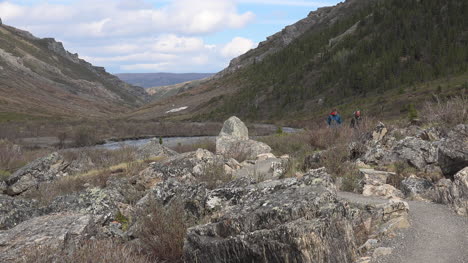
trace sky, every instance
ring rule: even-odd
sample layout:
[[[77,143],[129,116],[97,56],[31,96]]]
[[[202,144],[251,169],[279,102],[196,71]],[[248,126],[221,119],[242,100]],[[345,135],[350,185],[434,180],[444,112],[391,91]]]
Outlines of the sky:
[[[228,66],[230,60],[255,47],[269,36],[307,16],[309,12],[323,6],[330,6],[341,2],[337,0],[48,0],[0,0],[0,17],[4,23],[30,32],[39,37],[52,37],[63,43],[66,49],[97,66],[102,66],[112,73],[139,73],[154,72],[195,73],[217,72]]]

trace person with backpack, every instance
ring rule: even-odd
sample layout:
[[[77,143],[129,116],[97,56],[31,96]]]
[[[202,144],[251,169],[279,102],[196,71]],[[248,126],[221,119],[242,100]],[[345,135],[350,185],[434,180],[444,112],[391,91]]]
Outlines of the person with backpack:
[[[354,115],[352,119],[351,120],[350,127],[353,128],[358,128],[360,125],[361,119],[362,121],[361,117],[361,113],[358,109],[357,111],[355,111],[353,115]]]
[[[333,109],[333,110],[329,115],[327,119],[327,124],[331,127],[337,126],[341,125],[342,121],[342,120],[336,109]]]

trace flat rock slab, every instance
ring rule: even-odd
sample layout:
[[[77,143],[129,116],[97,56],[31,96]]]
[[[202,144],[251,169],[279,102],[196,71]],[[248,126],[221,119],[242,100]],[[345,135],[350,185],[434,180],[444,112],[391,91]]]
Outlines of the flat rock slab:
[[[39,246],[65,247],[73,244],[73,242],[83,239],[93,232],[94,221],[92,215],[74,214],[54,214],[35,218],[24,222],[11,229],[4,231],[0,231],[0,262],[15,262],[27,250]]]

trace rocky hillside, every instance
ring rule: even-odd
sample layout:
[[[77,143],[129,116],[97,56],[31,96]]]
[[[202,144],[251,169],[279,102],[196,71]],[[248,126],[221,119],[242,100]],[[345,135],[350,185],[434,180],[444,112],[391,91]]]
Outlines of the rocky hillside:
[[[462,124],[446,129],[435,127],[424,129],[417,126],[390,128],[381,123],[344,146],[344,156],[333,165],[344,163],[350,167],[359,167],[358,174],[334,173],[333,166],[314,168],[328,161],[337,147],[312,152],[297,171],[293,165],[297,159],[291,155],[274,156],[269,145],[250,139],[245,124],[234,116],[225,122],[216,141],[216,153],[203,149],[180,154],[168,149],[155,140],[131,153],[125,151],[127,162],[113,165],[111,155],[107,152],[77,150],[57,152],[28,164],[0,182],[0,261],[16,263],[20,254],[24,262],[89,262],[97,259],[101,262],[299,262],[406,262],[407,257],[396,261],[380,261],[390,254],[401,256],[400,251],[383,245],[394,237],[399,242],[400,233],[409,233],[414,250],[407,255],[423,255],[429,262],[462,262],[466,255],[468,223],[462,216],[468,216],[468,125]],[[434,229],[429,229],[418,221],[430,217]],[[277,136],[290,144],[297,135]],[[390,168],[402,163],[406,168],[391,172]],[[439,234],[440,243],[430,239],[434,232]],[[105,155],[107,168],[98,165]],[[410,236],[413,228],[419,231],[416,236]],[[429,204],[429,200],[449,206]],[[437,258],[426,257],[437,251]],[[432,217],[432,211],[437,211],[437,218]],[[344,194],[343,189],[356,192]],[[449,218],[453,225],[444,224]],[[456,245],[449,240],[458,240]]]
[[[211,73],[121,73],[115,75],[122,80],[133,85],[140,86],[146,88],[158,87],[163,86],[168,86],[181,83],[188,82],[194,80],[198,80],[210,77],[214,74]]]
[[[114,76],[106,72],[104,68],[96,67],[65,50],[62,44],[51,38],[39,39],[27,32],[5,25],[0,25],[0,110],[5,118],[15,119],[15,116],[33,116],[37,117],[60,116],[68,117],[72,116],[91,117],[120,113],[143,104],[149,97],[143,89],[125,83]]]
[[[364,111],[395,118],[407,114],[406,105],[413,103],[417,108],[434,94],[442,98],[466,94],[468,85],[468,74],[467,21],[464,16],[468,11],[467,1],[457,0],[402,1],[398,0],[349,0],[334,7],[323,8],[310,13],[308,17],[270,37],[256,48],[233,60],[228,68],[217,74],[215,79],[196,88],[180,94],[164,103],[156,103],[136,112],[133,116],[137,118],[158,115],[170,118],[222,119],[231,114],[239,115],[252,120],[309,120],[317,116],[321,118],[333,107],[338,107],[344,114],[351,114],[357,107]],[[172,106],[179,107],[187,106],[187,110],[175,115],[166,113]]]

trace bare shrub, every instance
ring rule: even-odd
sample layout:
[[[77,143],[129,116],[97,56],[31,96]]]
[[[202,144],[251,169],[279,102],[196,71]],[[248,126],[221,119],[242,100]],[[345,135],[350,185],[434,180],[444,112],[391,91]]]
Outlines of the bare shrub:
[[[79,127],[73,136],[73,145],[76,147],[81,147],[94,145],[98,143],[99,141],[96,131],[90,128],[86,127]]]
[[[224,168],[224,164],[222,163],[213,163],[211,164],[207,164],[203,167],[203,171],[202,175],[198,178],[200,182],[204,182],[208,185],[206,186],[210,189],[213,189],[222,184],[228,182],[232,180],[232,176],[226,173]]]
[[[414,174],[417,172],[416,168],[410,166],[407,162],[403,161],[399,161],[394,163],[389,166],[389,170],[394,172],[397,174],[394,176],[389,176],[386,183],[391,185],[398,189],[400,189],[401,183],[403,180],[412,174]]]
[[[285,154],[289,154],[295,156],[300,155],[305,152],[311,152],[312,149],[309,143],[310,137],[309,132],[304,131],[296,133],[288,134],[279,134],[261,137],[257,138],[257,140],[265,143],[271,147],[274,154],[278,156]]]
[[[325,167],[335,181],[338,178],[342,178],[342,190],[347,191],[359,191],[359,183],[361,179],[361,176],[358,169],[355,164],[349,161],[349,152],[346,144],[342,144],[329,149],[322,154],[320,160],[320,165]]]
[[[464,96],[460,96],[458,97],[452,98],[444,102],[438,97],[436,97],[436,101],[426,102],[420,115],[423,121],[427,123],[445,128],[450,128],[457,125],[457,124],[468,123],[468,112],[467,108],[468,102],[468,98]]]
[[[151,261],[176,262],[183,262],[183,248],[184,240],[188,226],[184,219],[184,210],[183,205],[179,202],[173,202],[169,205],[165,206],[155,201],[149,204],[148,208],[139,212],[140,221],[137,228],[138,230],[138,236],[141,242],[142,251]]]
[[[204,139],[192,144],[179,144],[170,148],[179,153],[191,152],[201,148],[201,149],[205,149],[211,152],[216,152],[216,143],[213,141],[208,139]]]
[[[84,242],[70,251],[59,248],[48,246],[38,246],[30,249],[16,262],[27,263],[88,263],[92,262],[107,263],[147,263],[152,262],[134,248],[116,241],[106,239],[104,240],[92,240]]]

